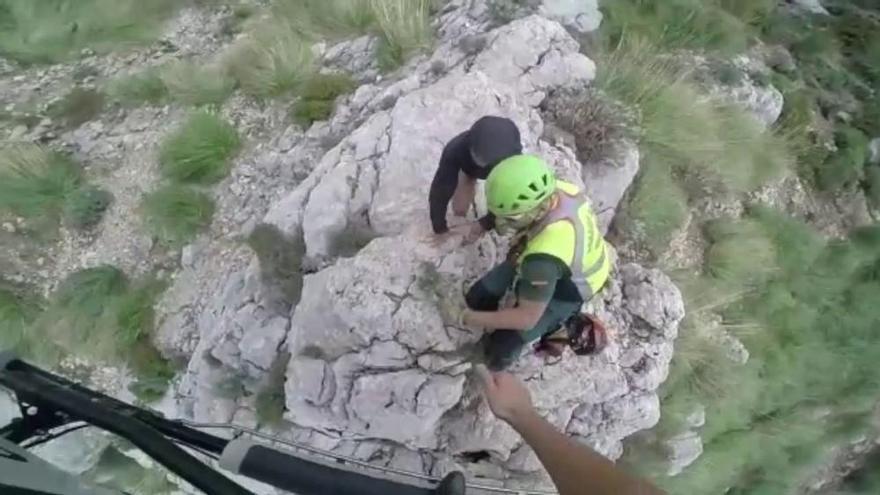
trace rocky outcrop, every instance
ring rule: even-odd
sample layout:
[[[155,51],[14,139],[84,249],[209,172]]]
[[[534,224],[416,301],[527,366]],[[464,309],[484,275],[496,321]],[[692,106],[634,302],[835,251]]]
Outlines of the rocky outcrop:
[[[579,163],[571,147],[542,140],[544,124],[537,107],[551,90],[585,88],[593,78],[595,67],[561,25],[541,16],[526,17],[483,34],[483,42],[463,47],[460,40],[487,26],[477,2],[456,2],[439,17],[441,39],[432,55],[413,62],[401,71],[406,77],[361,86],[338,110],[330,121],[316,124],[292,146],[263,150],[271,159],[294,164],[315,163],[308,176],[272,207],[250,238],[257,255],[246,267],[240,263],[222,268],[205,255],[182,271],[183,289],[172,293],[182,302],[165,313],[159,341],[166,353],[190,359],[177,393],[176,413],[202,420],[257,424],[252,397],[279,353],[290,352],[286,375],[286,422],[276,434],[332,451],[412,471],[441,474],[455,467],[513,484],[540,484],[540,463],[514,432],[491,416],[469,375],[479,333],[449,325],[449,313],[462,309],[464,288],[503,257],[507,240],[490,234],[472,246],[431,246],[426,211],[427,191],[444,144],[485,113],[510,117],[520,126],[526,151],[544,156],[565,179],[581,184],[590,177],[590,192],[613,186],[592,168],[612,165]],[[538,408],[557,425],[613,459],[621,455],[621,439],[658,422],[659,404],[656,390],[666,377],[679,322],[685,313],[679,291],[662,272],[622,263],[592,308],[616,333],[612,343],[600,356],[549,361],[527,353],[512,371],[524,379],[532,391]],[[625,191],[628,181],[618,178],[613,189]],[[608,197],[606,206],[613,213],[619,198]],[[335,60],[349,60],[332,46]]]

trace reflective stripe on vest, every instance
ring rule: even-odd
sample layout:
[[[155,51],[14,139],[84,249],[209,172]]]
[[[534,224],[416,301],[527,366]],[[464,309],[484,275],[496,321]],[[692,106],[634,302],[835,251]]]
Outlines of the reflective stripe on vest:
[[[546,215],[542,221],[530,230],[528,243],[519,260],[520,264],[527,255],[534,254],[547,254],[560,259],[568,265],[571,272],[571,280],[577,287],[584,301],[591,299],[602,287],[607,280],[611,270],[604,239],[598,229],[596,219],[584,195],[574,185],[559,181],[557,190],[559,201],[556,207]]]

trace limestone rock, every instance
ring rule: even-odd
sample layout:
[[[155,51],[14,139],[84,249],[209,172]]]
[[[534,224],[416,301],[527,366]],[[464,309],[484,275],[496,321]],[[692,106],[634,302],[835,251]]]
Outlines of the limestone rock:
[[[597,30],[602,20],[602,14],[599,10],[597,0],[543,0],[538,10],[541,15],[557,21],[569,28],[579,33],[588,33]]]
[[[669,467],[667,471],[667,476],[676,476],[695,461],[703,453],[703,446],[701,438],[697,432],[693,431],[688,431],[672,437],[665,442],[669,463]]]
[[[507,241],[492,233],[471,246],[433,246],[428,241],[427,192],[445,143],[485,114],[508,116],[519,125],[526,151],[544,156],[563,178],[582,185],[585,178],[609,220],[639,160],[635,151],[595,168],[618,166],[625,176],[586,170],[568,145],[541,140],[544,124],[537,106],[551,90],[584,88],[593,79],[595,67],[561,25],[541,16],[526,17],[485,33],[485,43],[464,50],[459,39],[485,28],[485,3],[455,0],[440,13],[437,28],[440,37],[434,55],[413,60],[398,79],[365,84],[343,102],[329,121],[311,126],[301,137],[278,139],[249,162],[308,171],[295,188],[278,199],[253,231],[272,230],[283,248],[301,246],[302,260],[284,258],[283,267],[268,268],[266,252],[249,261],[240,253],[200,253],[182,272],[166,300],[167,309],[158,340],[174,354],[190,358],[187,370],[176,390],[182,415],[210,421],[248,420],[251,409],[247,399],[273,362],[273,352],[289,351],[285,380],[287,437],[338,453],[433,474],[461,468],[527,479],[540,466],[513,430],[492,416],[469,373],[481,334],[448,324],[448,315],[462,309],[465,288],[504,257]],[[663,273],[627,263],[617,269],[604,292],[589,305],[617,334],[602,355],[548,361],[527,352],[511,371],[526,381],[537,407],[550,421],[614,459],[622,453],[621,439],[654,424],[660,416],[656,389],[666,377],[683,305],[678,290]],[[275,279],[289,272],[302,277],[297,296],[286,305],[274,304]],[[473,466],[465,454],[484,452],[492,457]],[[169,336],[175,324],[184,327],[185,341]]]
[[[792,3],[798,7],[808,12],[815,14],[825,15],[829,15],[829,13],[822,4],[820,0],[792,0]]]
[[[613,147],[608,156],[585,163],[582,169],[582,176],[586,191],[591,201],[603,233],[607,231],[616,213],[616,209],[629,187],[633,182],[640,168],[640,154],[637,146],[629,140],[624,140]]]
[[[880,138],[875,138],[870,141],[869,146],[869,163],[874,164],[880,164]]]

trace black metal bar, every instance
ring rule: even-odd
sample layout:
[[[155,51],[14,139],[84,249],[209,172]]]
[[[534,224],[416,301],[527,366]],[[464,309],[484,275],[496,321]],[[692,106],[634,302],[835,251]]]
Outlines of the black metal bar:
[[[183,442],[218,455],[223,451],[228,441],[201,431],[187,427],[175,421],[169,420],[154,412],[140,408],[82,386],[65,378],[43,370],[20,360],[13,359],[6,362],[5,369],[9,371],[19,371],[28,373],[35,377],[73,391],[100,402],[108,409],[114,411],[118,414],[136,418],[154,428],[164,435],[170,436]],[[3,374],[0,370],[0,384],[3,384]]]
[[[64,412],[76,419],[84,421],[129,440],[148,455],[198,488],[211,495],[254,495],[221,474],[206,466],[193,456],[175,445],[150,425],[141,419],[137,408],[79,386],[62,378],[35,368],[19,360],[7,361],[0,375],[0,383],[18,394],[23,394],[35,406]]]

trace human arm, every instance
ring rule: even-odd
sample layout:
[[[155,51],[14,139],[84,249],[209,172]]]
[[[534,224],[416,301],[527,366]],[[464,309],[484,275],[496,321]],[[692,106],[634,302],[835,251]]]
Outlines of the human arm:
[[[536,326],[546,309],[548,302],[522,300],[517,307],[502,309],[495,311],[481,311],[465,310],[463,317],[464,323],[470,327],[480,327],[490,330],[505,329],[526,331]]]
[[[520,281],[517,289],[518,303],[516,307],[502,309],[495,311],[466,311],[463,318],[466,325],[473,327],[481,327],[488,330],[507,329],[525,331],[534,328],[544,313],[554,293],[557,283],[564,275],[565,266],[560,260],[539,255],[531,255],[524,260],[520,268]],[[515,263],[519,260],[508,260]]]
[[[429,208],[432,227],[435,234],[443,234],[449,231],[446,219],[447,210],[456,190],[460,171],[460,167],[455,163],[453,150],[457,145],[457,138],[448,144],[441,157],[438,168],[432,181],[429,193]]]
[[[484,392],[491,409],[496,416],[511,425],[534,451],[552,479],[560,495],[664,495],[662,491],[647,482],[627,474],[613,463],[584,445],[577,442],[560,432],[538,414],[532,404],[529,392],[521,382],[509,373],[491,373],[483,366],[477,366],[477,372],[483,384]]]

